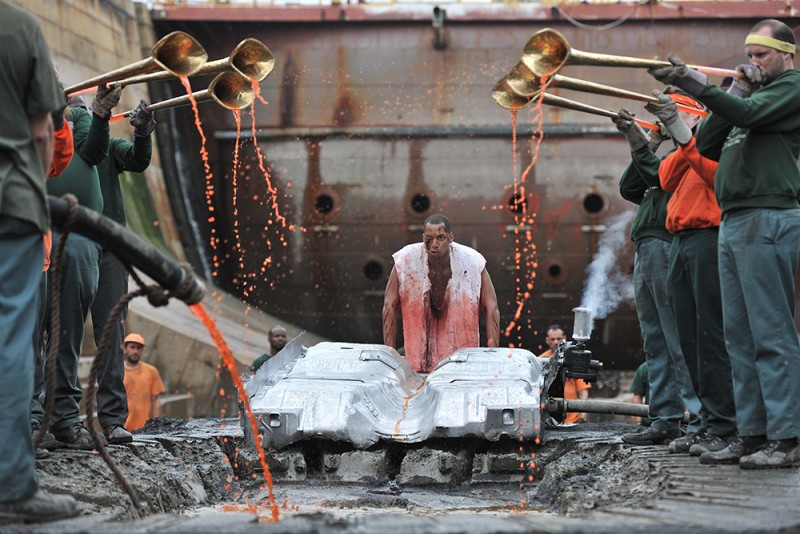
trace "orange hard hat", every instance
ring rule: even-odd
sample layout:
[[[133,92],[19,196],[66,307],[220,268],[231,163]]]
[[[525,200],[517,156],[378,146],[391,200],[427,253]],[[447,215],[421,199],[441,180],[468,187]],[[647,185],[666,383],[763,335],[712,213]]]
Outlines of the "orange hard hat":
[[[124,344],[131,342],[137,343],[142,345],[144,346],[145,345],[145,341],[143,337],[139,334],[135,333],[131,333],[126,336],[124,340]]]

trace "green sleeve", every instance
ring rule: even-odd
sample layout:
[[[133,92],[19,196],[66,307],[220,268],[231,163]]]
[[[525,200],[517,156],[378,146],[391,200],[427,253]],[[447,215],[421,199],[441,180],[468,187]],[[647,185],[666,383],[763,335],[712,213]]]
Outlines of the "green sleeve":
[[[651,187],[660,187],[660,182],[658,174],[660,158],[647,147],[643,147],[632,153],[632,160],[621,177],[620,182],[620,193],[623,198],[638,205],[644,197],[646,191]]]
[[[708,86],[699,98],[716,114],[734,126],[746,129],[754,129],[771,132],[786,132],[800,129],[800,72],[792,70],[782,74],[772,82],[753,93],[749,98],[743,99],[726,93],[714,86]]]
[[[716,113],[712,113],[704,120],[700,124],[695,137],[696,145],[698,152],[704,157],[718,162],[720,158],[723,145],[733,127],[731,123],[728,122]]]
[[[76,145],[76,150],[89,165],[96,165],[105,159],[108,155],[109,139],[109,125],[108,120],[103,119],[91,112],[91,122],[86,139],[79,150]]]
[[[150,136],[143,137],[139,136],[134,136],[134,143],[123,139],[114,138],[109,156],[115,160],[116,168],[120,171],[129,171],[137,173],[142,173],[147,169],[150,163],[152,155],[152,142]]]
[[[30,116],[39,116],[47,114],[60,108],[66,104],[66,96],[57,79],[50,57],[50,50],[47,45],[38,22],[30,24],[31,38],[33,45],[33,69],[27,85],[26,104],[26,113]]]

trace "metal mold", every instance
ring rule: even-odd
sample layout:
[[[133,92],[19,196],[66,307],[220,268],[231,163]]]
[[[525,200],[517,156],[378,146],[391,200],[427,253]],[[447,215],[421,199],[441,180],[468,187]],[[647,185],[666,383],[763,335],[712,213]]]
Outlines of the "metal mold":
[[[407,361],[392,348],[382,345],[338,343],[321,343],[309,349],[304,348],[297,337],[256,373],[245,377],[245,389],[253,412],[258,419],[264,447],[278,449],[304,439],[317,438],[348,442],[357,448],[364,449],[382,440],[415,443],[432,438],[455,437],[478,437],[493,441],[505,438],[539,439],[541,432],[541,392],[544,382],[542,371],[545,363],[526,350],[502,348],[472,348],[459,350],[443,361],[427,377],[416,374]],[[249,425],[243,424],[245,432],[249,434]]]

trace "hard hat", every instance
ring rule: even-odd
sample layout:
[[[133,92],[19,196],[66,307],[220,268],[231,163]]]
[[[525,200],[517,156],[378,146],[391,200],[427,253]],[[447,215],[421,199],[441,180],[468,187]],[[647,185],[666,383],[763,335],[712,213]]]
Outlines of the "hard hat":
[[[143,337],[139,334],[135,333],[131,333],[126,336],[124,340],[124,344],[131,342],[137,343],[142,345],[144,346],[145,345],[145,341]]]

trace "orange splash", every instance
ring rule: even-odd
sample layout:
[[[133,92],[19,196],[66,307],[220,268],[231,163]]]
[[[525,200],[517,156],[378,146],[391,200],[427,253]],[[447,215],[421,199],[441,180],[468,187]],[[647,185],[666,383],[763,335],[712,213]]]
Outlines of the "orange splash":
[[[407,412],[409,407],[410,400],[418,394],[424,386],[427,379],[427,376],[422,379],[422,380],[418,388],[409,396],[404,399],[404,405],[402,409],[402,413],[400,418],[396,423],[393,435],[394,439],[398,438],[400,431],[400,426],[407,416]]]
[[[277,521],[279,517],[279,508],[274,498],[272,478],[261,442],[258,438],[259,434],[256,420],[244,391],[244,387],[239,376],[237,365],[227,344],[219,331],[216,327],[215,322],[207,313],[202,304],[198,303],[190,306],[191,311],[199,318],[207,329],[219,351],[224,364],[229,372],[238,392],[238,396],[244,407],[250,424],[262,469],[268,489],[273,521]]]
[[[188,77],[181,76],[180,80],[188,95],[194,115],[194,122],[201,139],[200,153],[203,164],[206,182],[206,187],[205,196],[209,213],[210,237],[210,244],[213,252],[212,259],[213,268],[212,276],[216,277],[218,273],[219,263],[219,257],[217,253],[217,246],[220,238],[217,236],[215,210],[213,200],[214,195],[213,180],[213,174],[210,167],[208,153],[206,147],[206,138],[201,124],[197,102],[192,92],[190,83]]]

